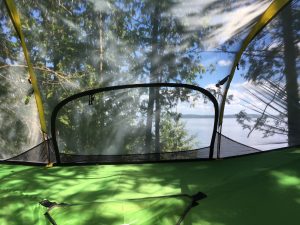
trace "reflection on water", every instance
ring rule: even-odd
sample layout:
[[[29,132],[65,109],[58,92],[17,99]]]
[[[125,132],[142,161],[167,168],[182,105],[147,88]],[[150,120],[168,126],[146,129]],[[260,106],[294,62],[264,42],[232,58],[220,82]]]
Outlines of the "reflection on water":
[[[272,136],[267,137],[263,138],[263,132],[256,130],[252,132],[248,139],[249,130],[244,130],[238,123],[235,118],[224,118],[223,129],[222,134],[234,140],[246,145],[256,148],[260,150],[268,150],[276,148],[287,147],[287,137],[284,135],[280,135],[276,134]],[[211,138],[211,132],[212,128],[210,125],[213,119],[211,118],[199,118],[195,119],[195,118],[190,119],[186,118],[182,120],[186,123],[186,128],[189,132],[189,133],[194,135],[201,140],[200,144],[204,146],[202,147],[208,146]]]

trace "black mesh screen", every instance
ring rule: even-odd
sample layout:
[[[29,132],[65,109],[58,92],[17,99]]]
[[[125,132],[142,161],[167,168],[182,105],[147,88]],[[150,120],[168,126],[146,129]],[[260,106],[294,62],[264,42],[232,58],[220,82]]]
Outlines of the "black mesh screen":
[[[60,153],[60,158],[62,163],[126,163],[131,162],[133,163],[146,162],[169,161],[186,160],[208,159],[209,157],[210,147],[204,147],[204,148],[185,151],[179,151],[161,153],[143,154],[119,155],[79,155]],[[221,134],[217,133],[217,136],[220,136],[221,143],[220,146],[220,158],[224,158],[249,154],[261,152],[260,150],[256,149],[235,141]],[[215,143],[214,152],[214,158],[217,158],[217,143]]]
[[[52,139],[49,139],[30,149],[20,154],[4,161],[9,162],[20,162],[37,163],[46,164],[50,162],[55,162],[55,155],[53,147]]]
[[[203,148],[185,151],[160,153],[142,154],[120,155],[76,155],[72,154],[60,153],[60,159],[62,163],[131,163],[166,161],[187,160],[208,159],[209,157],[210,147],[205,147]],[[19,162],[47,164],[49,162],[56,162],[52,139],[50,139],[21,154],[6,160],[6,162]],[[217,135],[221,137],[220,153],[220,158],[232,157],[233,156],[243,155],[260,152],[260,150],[244,145],[218,133]],[[217,143],[215,143],[214,152],[214,158],[217,158]]]
[[[260,150],[253,148],[238,142],[231,139],[225,136],[218,133],[217,136],[216,140],[220,140],[220,154],[219,157],[222,158],[230,157],[235,156],[244,155],[254,153],[261,152]],[[217,158],[217,141],[215,144],[214,158]],[[219,138],[220,135],[220,139]]]
[[[199,149],[186,151],[174,152],[156,153],[142,154],[120,155],[75,155],[60,153],[60,158],[62,163],[131,163],[148,162],[167,161],[182,160],[205,159],[209,158],[209,147]]]

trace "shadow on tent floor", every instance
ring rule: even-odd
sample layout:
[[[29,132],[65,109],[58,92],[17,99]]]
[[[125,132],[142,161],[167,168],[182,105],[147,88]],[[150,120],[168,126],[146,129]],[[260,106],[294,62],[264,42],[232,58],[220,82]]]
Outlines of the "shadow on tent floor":
[[[0,164],[0,225],[45,224],[50,224],[45,217],[46,208],[38,204],[41,200],[45,199],[59,203],[65,203],[73,205],[53,208],[50,213],[58,225],[114,224],[151,225],[157,224],[174,225],[188,204],[186,199],[170,197],[162,198],[148,198],[150,197],[183,194],[193,194],[199,191],[206,193],[208,197],[200,201],[198,206],[192,209],[182,224],[189,225],[283,225],[298,225],[300,220],[300,149],[277,151],[237,158],[205,162],[194,162],[155,164],[125,165],[85,166],[55,167],[48,169],[42,167]]]

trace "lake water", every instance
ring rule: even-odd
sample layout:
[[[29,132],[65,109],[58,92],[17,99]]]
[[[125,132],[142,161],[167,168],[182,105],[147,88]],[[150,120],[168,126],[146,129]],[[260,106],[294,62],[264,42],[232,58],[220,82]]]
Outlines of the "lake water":
[[[224,118],[222,134],[236,141],[249,146],[256,148],[260,150],[268,150],[276,148],[287,147],[287,136],[283,135],[278,135],[278,134],[268,137],[264,138],[262,132],[257,130],[253,131],[249,137],[248,137],[249,130],[244,130],[238,123],[235,118]],[[214,122],[212,118],[185,118],[181,120],[186,124],[186,129],[191,135],[195,135],[197,139],[198,143],[197,147],[205,147],[209,145],[211,138],[213,126],[213,122]]]

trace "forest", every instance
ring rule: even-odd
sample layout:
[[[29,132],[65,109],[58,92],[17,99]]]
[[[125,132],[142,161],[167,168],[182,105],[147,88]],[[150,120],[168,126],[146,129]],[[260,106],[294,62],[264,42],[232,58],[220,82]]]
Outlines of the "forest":
[[[235,29],[228,40],[220,41],[217,34],[222,28],[222,20],[211,17],[211,12],[224,13],[234,11],[238,7],[246,7],[241,0],[239,5],[234,1],[212,1],[202,7],[198,13],[190,8],[188,12],[180,13],[179,9],[184,5],[181,1],[135,0],[78,1],[44,1],[20,0],[16,2],[21,17],[22,27],[44,104],[47,126],[50,134],[50,117],[55,106],[64,99],[76,93],[97,88],[124,84],[143,83],[184,83],[201,86],[205,79],[214,79],[216,84],[220,79],[228,75],[226,70],[219,70],[217,61],[207,62],[207,54],[214,53],[233,59],[240,44],[253,20]],[[93,96],[85,96],[67,104],[58,114],[57,123],[60,150],[66,153],[97,154],[143,154],[197,149],[197,143],[201,142],[187,131],[181,119],[183,114],[188,114],[193,107],[208,108],[209,116],[214,117],[213,106],[204,94],[185,88],[171,88],[161,87],[128,89],[98,93]],[[255,88],[247,91],[265,106],[246,104],[251,110],[250,114],[243,110],[236,114],[237,120],[243,128],[249,131],[249,136],[255,130],[260,130],[267,136],[278,134],[286,135],[289,146],[299,143],[300,112],[299,93],[299,14],[299,3],[293,1],[256,37],[246,50],[240,62],[240,79],[255,84]],[[41,136],[32,87],[28,79],[27,67],[18,38],[2,1],[0,19],[0,97],[1,101],[0,112],[0,158],[4,158],[34,146],[41,140]],[[229,104],[236,97],[230,94],[226,100],[222,100],[223,86],[210,90],[219,101],[225,101]],[[207,48],[217,40],[218,47]],[[203,22],[197,24],[197,19]]]

